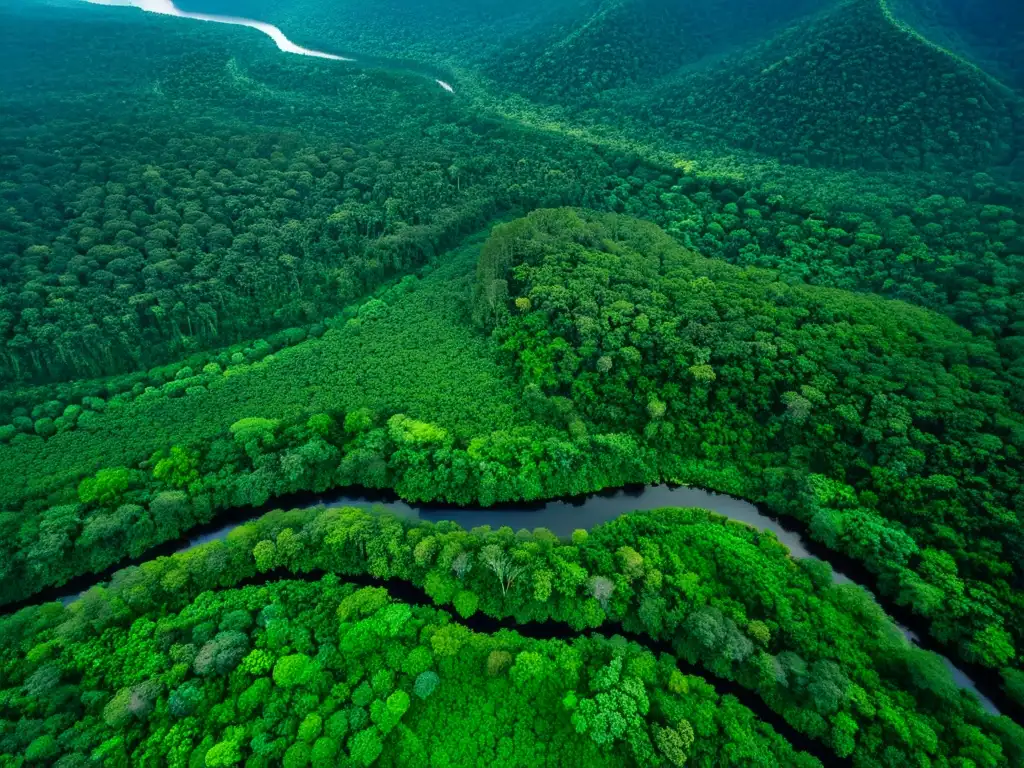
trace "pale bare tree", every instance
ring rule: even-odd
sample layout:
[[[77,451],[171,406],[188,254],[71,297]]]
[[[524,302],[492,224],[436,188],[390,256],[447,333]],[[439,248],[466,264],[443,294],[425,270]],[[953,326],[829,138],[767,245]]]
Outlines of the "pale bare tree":
[[[500,546],[493,544],[483,547],[480,551],[480,558],[486,567],[493,571],[501,586],[504,596],[522,573],[527,569],[525,567],[514,563],[512,559]]]
[[[591,594],[601,605],[603,609],[607,610],[609,600],[614,592],[615,588],[614,582],[603,576],[596,576],[591,579],[590,584]]]
[[[464,551],[458,554],[454,559],[452,563],[452,570],[458,579],[462,580],[467,573],[472,569],[472,555]]]

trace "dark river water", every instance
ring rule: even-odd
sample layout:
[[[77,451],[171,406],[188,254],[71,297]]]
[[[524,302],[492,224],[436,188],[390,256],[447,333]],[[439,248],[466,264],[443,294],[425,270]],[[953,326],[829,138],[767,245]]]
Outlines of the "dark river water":
[[[383,511],[405,518],[432,521],[452,521],[467,529],[488,524],[493,528],[508,526],[516,530],[542,527],[561,537],[567,537],[576,529],[590,529],[632,510],[649,510],[664,507],[696,507],[708,509],[728,518],[774,533],[796,558],[815,558],[829,561],[833,568],[833,581],[838,584],[859,583],[865,590],[866,572],[855,573],[851,567],[850,576],[838,569],[836,555],[807,538],[795,527],[767,515],[751,503],[725,495],[693,488],[658,485],[613,490],[567,500],[556,500],[541,504],[499,505],[489,508],[465,508],[426,504],[412,504],[371,492],[364,494],[327,494],[308,506],[351,507]],[[1000,714],[995,702],[981,691],[973,678],[946,656],[939,654],[958,687],[975,693],[988,713]],[[248,518],[217,526],[207,526],[182,542],[174,551],[181,552],[212,541],[223,539]],[[928,648],[919,635],[902,624],[896,624],[911,643]],[[82,590],[77,586],[74,591],[59,596],[66,603],[75,600]]]

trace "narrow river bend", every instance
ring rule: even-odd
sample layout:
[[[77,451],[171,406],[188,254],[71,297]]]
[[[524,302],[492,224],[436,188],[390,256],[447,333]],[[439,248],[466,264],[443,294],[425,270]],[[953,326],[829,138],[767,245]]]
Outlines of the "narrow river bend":
[[[674,487],[662,484],[611,490],[571,499],[562,499],[536,504],[503,504],[488,508],[457,507],[431,504],[412,504],[380,492],[347,490],[319,495],[301,494],[291,500],[281,499],[260,510],[237,510],[226,513],[213,522],[199,527],[176,542],[169,542],[146,553],[137,562],[188,550],[216,540],[223,540],[236,528],[259,517],[271,508],[353,507],[393,514],[402,518],[454,522],[465,528],[488,525],[494,528],[508,526],[516,530],[544,528],[561,537],[567,537],[576,529],[590,529],[633,510],[649,510],[664,507],[694,507],[707,509],[728,518],[774,534],[789,550],[793,557],[834,561],[838,558],[823,547],[808,539],[797,529],[766,514],[752,503],[725,495],[688,487]],[[902,624],[896,623],[907,640],[940,656],[957,686],[976,695],[987,712],[997,716],[1000,712],[990,695],[983,694],[974,678],[930,645],[929,641]],[[76,601],[89,587],[109,579],[113,572],[128,564],[122,563],[103,574],[80,577],[59,588],[47,590],[24,603],[29,605],[55,599],[67,604]],[[866,585],[865,573],[858,573],[856,578],[833,568],[833,581],[837,584],[856,583],[873,595]],[[998,685],[985,684],[986,690],[998,696]],[[7,606],[6,611],[21,606]]]

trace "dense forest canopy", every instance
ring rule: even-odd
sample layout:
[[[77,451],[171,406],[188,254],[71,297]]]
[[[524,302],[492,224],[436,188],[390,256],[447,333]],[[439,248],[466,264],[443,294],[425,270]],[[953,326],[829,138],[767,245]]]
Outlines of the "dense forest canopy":
[[[838,167],[913,169],[985,167],[1013,162],[1021,150],[1021,99],[987,75],[944,50],[930,46],[893,21],[883,1],[857,0],[839,6],[716,65],[659,86],[659,97],[647,108],[672,131],[685,130],[685,120],[702,127],[714,126],[733,143],[773,154],[789,162]]]
[[[971,698],[959,696],[941,663],[909,645],[859,588],[829,586],[827,572],[794,563],[777,541],[700,510],[665,510],[631,515],[561,543],[547,531],[463,530],[451,524],[415,525],[354,509],[275,512],[217,542],[118,573],[108,588],[92,589],[73,605],[28,608],[2,621],[5,712],[23,719],[4,744],[30,756],[81,765],[83,752],[138,760],[164,749],[170,764],[330,765],[421,764],[426,750],[433,764],[466,749],[497,750],[503,765],[530,765],[578,753],[587,765],[817,765],[814,757],[796,753],[732,695],[719,699],[709,681],[681,673],[680,665],[701,663],[717,688],[737,683],[734,694],[799,741],[808,735],[823,764],[921,758],[950,766],[974,759],[993,766],[1014,765],[1024,754],[1024,732],[1005,718],[986,717]],[[464,624],[486,629],[511,616],[526,634],[578,639],[543,643],[506,631],[491,636],[472,633]],[[414,608],[392,601],[381,587],[353,590],[346,580],[401,589],[406,598],[445,609]],[[623,641],[619,633],[656,645],[657,653]],[[97,658],[86,675],[79,664]]]
[[[1016,6],[951,0],[558,0],[554,2],[181,0],[181,9],[274,23],[291,42],[353,61],[290,55],[262,31],[69,0],[19,0],[0,9],[0,605],[30,606],[0,620],[0,764],[225,766],[514,765],[1016,766],[1024,763],[1024,420],[1024,93]],[[635,512],[573,536],[410,522],[354,509],[309,508],[260,516],[278,500],[356,486],[419,501],[481,506],[515,504],[664,481],[735,495],[785,519],[873,590],[835,582],[825,561],[794,559],[773,536],[696,509]],[[983,683],[1004,714],[991,715],[949,675],[940,657],[911,645],[886,612],[896,613]],[[222,515],[251,520],[221,542],[158,558]],[[66,605],[35,603],[44,589],[113,578]]]
[[[415,266],[499,209],[568,203],[640,214],[655,220],[707,255],[782,268],[794,278],[884,292],[951,312],[959,321],[1002,340],[1008,366],[1020,361],[1021,228],[1014,215],[1016,192],[991,176],[974,174],[937,194],[932,182],[895,207],[885,185],[853,204],[812,199],[830,187],[814,176],[782,186],[778,180],[749,184],[704,173],[694,182],[662,159],[550,136],[525,135],[493,120],[469,125],[459,121],[458,102],[412,78],[332,64],[286,62],[260,39],[253,59],[223,48],[225,40],[247,40],[245,31],[182,27],[181,37],[167,36],[162,26],[187,22],[142,19],[150,56],[141,71],[123,69],[123,54],[76,34],[77,27],[50,24],[47,35],[63,50],[68,80],[45,80],[56,65],[42,66],[40,47],[17,26],[32,23],[16,17],[10,27],[12,116],[52,90],[70,124],[59,141],[80,143],[73,153],[54,144],[56,133],[38,129],[38,106],[11,127],[12,151],[4,155],[9,180],[4,311],[6,376],[40,381],[92,377],[161,363],[268,331],[314,322],[395,272]],[[94,76],[115,79],[135,114],[125,126],[123,110],[88,94]],[[292,127],[298,98],[303,98],[318,139],[266,132],[266,126]],[[222,122],[177,120],[171,134],[164,114],[169,93],[184,112],[216,110]],[[734,220],[728,207],[734,196],[762,209],[758,227]],[[825,237],[792,229],[810,214],[822,218]],[[97,109],[109,116],[105,131],[96,135],[87,116]],[[997,117],[969,120],[972,132],[1000,124]],[[64,94],[80,82],[73,103]]]
[[[84,619],[80,611],[6,620],[4,671],[16,685],[6,689],[5,713],[48,715],[2,738],[5,753],[23,752],[30,762],[76,767],[94,759],[131,765],[155,761],[172,765],[366,766],[371,765],[604,765],[713,764],[768,759],[778,764],[813,767],[822,763],[796,751],[731,697],[720,697],[704,679],[679,672],[675,660],[612,637],[580,638],[570,642],[531,640],[510,631],[474,633],[442,611],[394,601],[383,588],[356,589],[331,577],[312,584],[292,581],[205,593],[155,613],[134,602],[125,613]],[[64,638],[61,650],[33,668],[22,648],[30,637]],[[78,660],[92,656],[102,660],[87,677],[77,673]],[[105,595],[90,604],[102,612],[110,607]],[[139,667],[126,663],[132,656],[148,660]]]
[[[1002,2],[998,0],[890,0],[891,7],[898,15],[930,38],[942,43],[946,47],[982,64],[993,75],[1016,88],[1020,92],[1024,92],[1024,38],[1018,33],[1024,23],[1024,9],[1019,4]]]
[[[794,19],[827,5],[819,0],[800,0],[783,5],[759,2],[728,3],[716,0],[694,3],[677,3],[664,0],[613,0],[597,3],[585,14],[579,14],[570,28],[539,24],[532,35],[512,43],[490,67],[494,78],[513,83],[545,100],[590,99],[605,91],[641,87],[677,70],[746,43],[755,42]],[[540,57],[526,52],[541,49]]]
[[[628,430],[643,435],[659,455],[733,462],[757,455],[764,466],[792,466],[847,482],[851,488],[818,494],[825,507],[812,518],[812,528],[832,546],[847,547],[899,580],[903,597],[928,612],[914,591],[924,587],[915,558],[933,556],[919,545],[951,551],[979,593],[1010,594],[1024,579],[1024,545],[1015,513],[1021,493],[1019,470],[1024,424],[1001,394],[1001,386],[980,360],[995,357],[949,321],[912,307],[827,289],[785,286],[772,275],[710,261],[683,249],[653,226],[614,216],[582,216],[572,211],[539,211],[518,222],[498,227],[481,253],[474,315],[494,330],[501,352],[516,370],[525,399],[571,402],[560,410],[572,429]],[[1003,630],[988,622],[993,602],[976,607],[983,626],[964,651],[1000,665],[1014,659],[1013,645],[997,650]],[[1003,610],[1010,634],[1021,637],[1022,604],[1016,598]],[[931,609],[951,619],[950,603]],[[946,631],[963,631],[963,614]]]

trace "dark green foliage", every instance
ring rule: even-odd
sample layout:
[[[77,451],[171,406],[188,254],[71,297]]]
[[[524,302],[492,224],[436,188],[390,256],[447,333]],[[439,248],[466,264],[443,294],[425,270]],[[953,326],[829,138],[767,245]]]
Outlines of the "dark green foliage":
[[[502,210],[577,198],[583,193],[562,174],[561,192],[552,187],[555,153],[504,152],[504,127],[493,122],[461,127],[450,98],[436,86],[426,93],[421,77],[395,80],[380,71],[369,77],[330,65],[312,73],[262,49],[239,59],[219,48],[180,59],[174,37],[150,17],[135,28],[125,16],[95,8],[59,11],[39,37],[31,7],[22,14],[5,12],[3,43],[10,71],[0,101],[19,129],[2,137],[0,168],[5,206],[0,221],[2,352],[0,374],[8,380],[61,381],[148,368],[274,330],[278,333],[237,351],[250,364],[316,329],[319,320],[388,278],[432,261],[437,253]],[[78,83],[92,96],[95,79],[115,72],[144,93],[131,116],[118,113],[100,99],[85,106],[68,99]],[[200,366],[157,369],[147,383],[176,398],[202,385]],[[35,125],[20,112],[31,87],[67,122],[59,133]],[[123,33],[112,46],[77,34],[81,17],[100,16]],[[323,102],[323,112],[295,121],[292,89]],[[180,38],[197,47],[224,37],[200,25],[184,25]],[[238,88],[251,65],[269,82],[263,90]],[[126,72],[123,65],[140,46],[148,49],[147,66]],[[480,149],[479,130],[496,133],[495,152]],[[58,425],[43,421],[36,433],[70,426],[67,418]],[[62,60],[43,57],[46,45],[62,49]],[[64,82],[39,81],[40,74],[60,71]],[[98,114],[104,117],[102,134],[93,130]]]
[[[974,0],[967,2],[960,0],[888,0],[895,15],[931,39],[981,65],[1005,82],[1024,92],[1024,38],[1018,32],[1024,24],[1024,7],[1014,3],[1006,3],[1001,0]]]
[[[94,145],[90,111],[76,108],[62,133],[12,137],[2,170],[17,185],[3,194],[12,204],[0,222],[9,290],[2,298],[8,347],[2,361],[8,376],[66,379],[151,366],[190,354],[200,356],[192,377],[178,378],[180,364],[135,380],[69,390],[57,403],[103,402],[106,386],[153,386],[176,398],[205,385],[199,371],[213,358],[209,348],[240,339],[254,340],[225,354],[252,362],[318,328],[320,317],[383,279],[422,263],[498,210],[567,203],[640,213],[666,224],[679,213],[680,169],[693,165],[674,154],[636,155],[635,142],[582,143],[545,131],[513,131],[494,119],[510,110],[476,104],[457,114],[450,99],[423,98],[422,81],[397,89],[387,80],[353,83],[336,69],[298,69],[276,55],[230,58],[220,53],[190,73],[202,86],[182,78],[163,30],[147,23],[122,38],[143,35],[151,64],[135,73],[135,88],[172,83],[181,111],[217,114],[214,124],[177,119],[169,134],[164,103],[142,101],[130,124],[118,116]],[[1019,266],[1001,256],[1019,251],[1019,229],[1009,212],[1017,198],[996,182],[965,184],[988,163],[973,163],[963,178],[938,182],[956,214],[938,217],[921,205],[937,188],[928,177],[901,190],[888,176],[871,182],[770,170],[765,190],[755,179],[766,172],[753,158],[749,182],[738,182],[733,167],[719,158],[701,164],[703,184],[687,194],[684,233],[703,235],[702,252],[750,263],[789,264],[791,277],[892,293],[940,309],[950,305],[958,319],[992,333],[1010,332],[1019,314]],[[787,150],[808,163],[939,162],[954,150],[943,144],[951,130],[959,137],[955,152],[990,152],[1009,162],[1014,141],[997,134],[1008,113],[984,77],[893,26],[874,0],[865,0],[835,23],[853,25],[860,40],[893,39],[856,50],[878,69],[875,49],[907,58],[865,75],[819,74],[832,88],[853,78],[872,89],[897,81],[899,92],[867,100],[883,115],[906,115],[902,102],[922,98],[943,116],[897,124],[901,136],[873,135],[830,102],[817,111],[838,125],[826,127],[782,107],[745,119],[717,114],[694,130],[704,145],[715,126],[730,126],[728,141],[766,148],[779,140],[760,134],[783,126]],[[13,115],[34,80],[59,65],[42,61],[33,26],[17,15],[9,17]],[[62,19],[50,23],[53,44],[66,48],[65,81],[89,67],[113,78],[124,52],[103,44],[98,54]],[[843,221],[828,221],[825,230],[844,229],[845,236],[818,243],[813,233],[793,252],[788,217],[845,213],[867,215],[856,238]],[[702,80],[686,109],[668,106],[687,89],[668,84],[643,107],[667,113],[644,122],[694,116],[713,87]],[[725,33],[735,28],[707,1],[685,6],[687,36],[718,25]],[[716,207],[756,192],[763,222],[738,228]],[[89,405],[82,414],[49,413],[58,432],[95,422]],[[609,4],[601,13],[643,19],[651,9],[630,2]],[[755,2],[750,10],[780,20],[818,6],[780,8]],[[728,88],[743,91],[735,99],[767,109],[764,98],[746,93],[752,79],[729,77]],[[819,90],[799,79],[789,87],[768,89],[778,98],[802,98]],[[192,46],[224,35],[184,24],[178,28]],[[51,105],[66,111],[64,91],[43,77]],[[317,104],[295,130],[295,97]],[[62,184],[75,169],[56,152],[81,156],[74,184]],[[802,147],[790,141],[794,124],[813,132]],[[254,83],[252,68],[269,84],[250,92],[239,88],[238,81]],[[289,21],[316,25],[314,3]],[[515,122],[545,125],[528,111],[516,110]],[[955,98],[937,72],[968,89]],[[279,329],[262,349],[253,337],[269,328]],[[912,217],[913,228],[884,211],[895,207]],[[831,16],[801,30],[832,30]],[[899,141],[912,142],[897,159],[887,158]],[[441,123],[440,143],[420,138]],[[937,136],[922,147],[913,144],[926,129]],[[732,102],[723,94],[707,98],[724,110]],[[908,86],[908,69],[931,79]],[[543,72],[571,73],[577,68],[554,64]],[[215,243],[218,226],[229,232],[231,242]],[[46,398],[38,391],[24,405],[30,410]],[[118,291],[126,297],[129,312],[116,310]],[[844,86],[841,103],[864,89]],[[760,35],[773,26],[747,19]],[[581,29],[619,28],[576,21]],[[816,67],[826,59],[809,53],[803,57]],[[860,201],[879,188],[883,201]],[[341,102],[360,116],[352,125]],[[128,250],[133,255],[114,258],[108,250]],[[993,211],[973,207],[992,198]],[[886,118],[870,124],[896,130]],[[126,24],[116,13],[103,23]],[[827,59],[847,67],[847,56]],[[1020,357],[1011,337],[1009,356]]]
[[[570,25],[538,25],[532,34],[510,41],[505,51],[487,70],[492,77],[546,101],[558,103],[587,102],[608,90],[636,88],[687,65],[755,39],[794,18],[828,4],[819,0],[799,0],[782,4],[753,0],[704,0],[682,3],[671,0],[604,0],[582,4],[581,12]]]
[[[422,673],[415,678],[414,690],[415,695],[422,699],[428,698],[436,689],[440,682],[436,673],[428,671]]]
[[[661,86],[650,110],[664,121],[669,132],[685,134],[699,130],[712,130],[728,143],[777,156],[791,163],[833,167],[927,169],[949,166],[964,170],[1009,163],[1023,146],[1015,127],[1024,106],[1018,97],[981,72],[894,23],[885,0],[847,0],[828,13],[806,21],[720,64]]]

